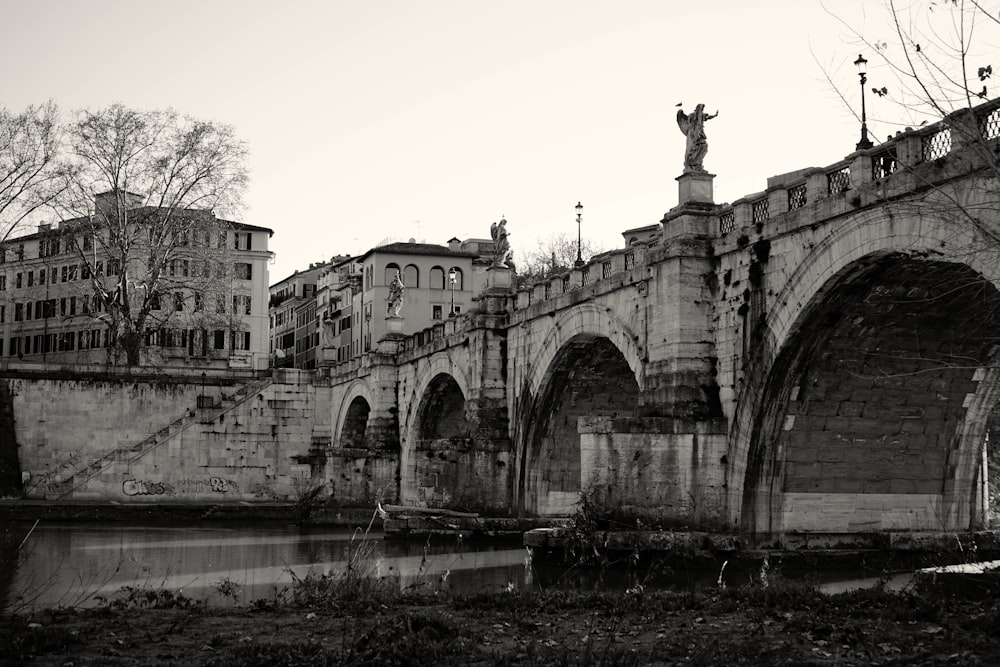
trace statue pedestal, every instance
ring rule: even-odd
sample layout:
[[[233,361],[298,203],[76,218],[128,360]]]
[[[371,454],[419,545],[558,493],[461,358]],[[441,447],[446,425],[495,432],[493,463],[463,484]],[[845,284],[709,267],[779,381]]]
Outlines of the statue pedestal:
[[[386,317],[386,331],[391,334],[398,333],[402,333],[403,328],[404,318],[399,316],[391,315]]]
[[[676,178],[679,184],[679,197],[678,202],[679,206],[692,202],[714,204],[713,183],[715,175],[704,171],[700,172],[689,171]]]
[[[486,271],[486,289],[509,289],[512,283],[511,276],[511,271],[509,267],[501,266],[491,266]]]

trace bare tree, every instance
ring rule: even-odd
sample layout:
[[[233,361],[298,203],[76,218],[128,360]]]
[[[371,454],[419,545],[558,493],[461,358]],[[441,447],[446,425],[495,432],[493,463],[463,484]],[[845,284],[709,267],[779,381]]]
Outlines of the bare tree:
[[[80,111],[67,129],[69,161],[72,166],[57,207],[64,221],[59,234],[77,253],[94,302],[93,314],[108,327],[110,354],[124,355],[127,365],[140,365],[144,347],[171,332],[166,322],[187,312],[187,323],[227,317],[230,311],[226,288],[233,269],[227,258],[233,224],[215,216],[214,210],[237,210],[248,179],[245,163],[247,149],[228,125],[182,117],[172,110],[143,112],[115,105],[104,109]]]
[[[64,181],[58,161],[60,130],[57,105],[51,102],[40,106],[30,106],[21,113],[14,113],[0,107],[0,243],[18,232],[30,218],[58,194]]]
[[[516,266],[518,271],[518,283],[522,285],[571,268],[575,265],[578,254],[577,240],[564,233],[558,233],[540,242],[536,247],[520,251]],[[605,251],[589,240],[582,238],[579,249],[579,253],[583,261],[587,261],[596,254]]]

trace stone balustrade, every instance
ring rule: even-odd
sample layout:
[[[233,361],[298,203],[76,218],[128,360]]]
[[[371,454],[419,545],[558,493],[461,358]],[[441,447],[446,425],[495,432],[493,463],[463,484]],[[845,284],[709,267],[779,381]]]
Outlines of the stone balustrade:
[[[748,195],[718,209],[717,234],[722,237],[739,230],[760,225],[781,215],[828,198],[853,199],[856,191],[873,186],[902,171],[924,163],[944,160],[953,153],[981,142],[988,142],[1000,137],[1000,100],[993,100],[970,110],[962,110],[935,124],[917,128],[907,128],[870,149],[858,151],[827,167],[806,169],[770,179],[766,191]]]

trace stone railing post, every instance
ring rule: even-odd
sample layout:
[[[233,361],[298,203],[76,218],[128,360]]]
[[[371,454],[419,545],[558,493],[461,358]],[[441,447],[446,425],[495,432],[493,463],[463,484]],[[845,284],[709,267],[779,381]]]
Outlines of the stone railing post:
[[[767,191],[768,205],[768,218],[771,219],[788,211],[788,191],[786,187],[782,186]]]
[[[951,152],[961,150],[969,146],[978,144],[981,140],[981,131],[974,110],[967,108],[962,108],[949,115],[941,125],[951,129]],[[937,127],[938,132],[942,127]]]
[[[850,155],[846,158],[849,162],[850,166],[850,186],[852,190],[858,190],[868,187],[873,181],[871,157],[867,151],[859,151]]]
[[[897,162],[900,168],[906,168],[915,166],[923,161],[923,140],[922,136],[909,127],[906,131],[898,135],[895,140]]]
[[[823,169],[816,168],[805,171],[806,185],[806,204],[815,202],[828,196],[828,181],[826,173]]]
[[[749,199],[743,198],[733,202],[734,224],[734,229],[737,231],[750,225],[752,221],[752,205]]]

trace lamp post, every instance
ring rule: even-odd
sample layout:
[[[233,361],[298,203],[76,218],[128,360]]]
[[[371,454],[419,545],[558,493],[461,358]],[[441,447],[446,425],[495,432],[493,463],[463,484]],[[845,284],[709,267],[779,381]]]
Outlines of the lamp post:
[[[449,317],[455,317],[455,287],[457,280],[457,272],[453,266],[449,271],[449,277],[451,293],[451,308]]]
[[[867,82],[866,71],[867,61],[860,53],[858,58],[854,63],[858,69],[860,78],[862,111],[861,114],[861,138],[856,147],[857,151],[871,148],[873,144],[869,138],[866,122],[865,91],[865,86]]]
[[[577,257],[574,264],[577,267],[581,266],[585,263],[582,259],[581,225],[582,221],[582,213],[583,207],[579,200],[575,208],[577,213],[576,215],[576,219],[578,226],[578,248]]]

